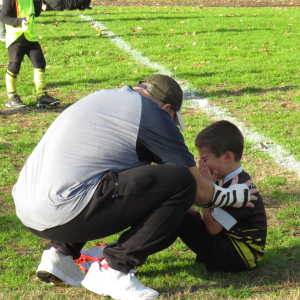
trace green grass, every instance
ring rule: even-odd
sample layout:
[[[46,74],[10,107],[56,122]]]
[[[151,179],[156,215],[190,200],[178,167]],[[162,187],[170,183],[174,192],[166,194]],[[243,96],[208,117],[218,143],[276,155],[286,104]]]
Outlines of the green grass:
[[[50,286],[36,279],[35,272],[46,243],[25,230],[15,214],[11,191],[26,160],[51,124],[63,109],[88,94],[100,89],[121,87],[126,84],[134,85],[140,80],[155,72],[148,66],[139,62],[111,42],[104,31],[93,28],[90,23],[81,20],[79,14],[89,15],[100,22],[152,61],[158,63],[182,80],[187,81],[202,95],[209,98],[212,104],[225,108],[236,118],[291,152],[299,162],[300,133],[299,116],[300,95],[299,90],[299,17],[297,8],[223,8],[161,7],[138,8],[134,7],[94,7],[92,11],[76,12],[42,13],[41,17],[36,19],[36,30],[47,61],[47,82],[50,94],[62,100],[61,108],[36,110],[33,79],[33,69],[27,57],[22,64],[18,85],[18,91],[28,108],[20,112],[13,111],[9,113],[4,109],[6,98],[5,80],[0,81],[0,248],[0,299],[102,299],[82,288]],[[299,262],[300,250],[299,233],[300,181],[294,174],[280,166],[262,149],[246,141],[243,165],[252,176],[264,199],[267,210],[269,228],[265,257],[258,269],[242,274],[226,274],[208,271],[200,264],[195,263],[195,255],[179,240],[168,249],[148,258],[146,264],[138,268],[138,278],[145,284],[157,289],[161,294],[160,299],[299,299]],[[190,151],[197,157],[194,140],[200,130],[211,123],[211,119],[199,110],[184,107],[183,114],[187,130],[183,134]],[[1,42],[0,47],[1,75],[4,79],[8,60],[7,51]],[[108,242],[114,241],[118,235],[108,237]]]

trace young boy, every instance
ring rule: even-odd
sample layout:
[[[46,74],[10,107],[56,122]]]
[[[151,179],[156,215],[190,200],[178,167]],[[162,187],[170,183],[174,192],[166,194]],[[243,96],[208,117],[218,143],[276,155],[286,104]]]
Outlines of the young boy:
[[[5,26],[1,21],[0,23],[0,40],[1,42],[5,42]],[[0,0],[0,13],[1,15],[2,4],[2,0]]]
[[[214,208],[203,208],[203,216],[202,218],[197,210],[191,209],[181,225],[179,237],[185,242],[187,246],[197,254],[196,260],[203,263],[208,270],[212,270],[230,272],[239,272],[248,270],[256,266],[258,262],[262,260],[264,253],[263,253],[266,241],[267,227],[266,215],[263,202],[261,196],[257,193],[257,201],[253,202],[255,208],[234,208],[230,207]],[[216,179],[226,188],[230,185],[234,177],[238,176],[238,183],[244,183],[251,178],[243,169],[240,163],[243,151],[244,141],[242,134],[235,125],[227,121],[223,120],[212,124],[200,132],[197,137],[195,143],[199,153],[200,158],[199,163],[199,170],[205,176],[213,180]]]
[[[25,54],[29,57],[34,67],[34,80],[36,88],[37,100],[37,106],[40,107],[58,105],[61,101],[48,95],[45,88],[45,70],[46,64],[42,50],[34,30],[35,17],[39,16],[41,12],[42,0],[3,0],[3,4],[0,19],[0,21],[6,24],[6,46],[8,49],[9,63],[6,75],[6,83],[8,95],[6,106],[14,108],[22,108],[26,106],[22,101],[20,97],[17,93],[17,77]]]

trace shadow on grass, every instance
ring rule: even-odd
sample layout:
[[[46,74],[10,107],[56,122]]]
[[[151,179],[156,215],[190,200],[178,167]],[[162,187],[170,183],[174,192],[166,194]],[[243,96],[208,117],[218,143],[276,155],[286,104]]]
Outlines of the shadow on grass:
[[[32,113],[36,114],[49,112],[54,113],[60,113],[62,112],[70,106],[68,105],[64,106],[59,106],[47,108],[37,108],[36,106],[31,108],[31,107],[20,109],[9,109],[1,110],[0,113],[1,116],[1,112],[4,116],[7,115],[14,115],[18,114],[23,115],[32,114]]]
[[[169,278],[172,284],[170,285],[162,284],[158,290],[161,294],[166,295],[174,296],[181,292],[187,291],[194,293],[203,290],[207,291],[232,288],[237,291],[242,290],[248,287],[254,292],[258,290],[265,291],[276,289],[276,287],[284,288],[285,285],[291,282],[298,285],[300,282],[300,262],[298,258],[300,257],[300,249],[299,245],[287,247],[279,246],[266,250],[264,259],[259,266],[259,267],[250,271],[236,274],[231,273],[213,272],[207,271],[203,265],[195,262],[195,255],[190,254],[190,251],[180,252],[183,255],[174,254],[172,249],[164,251],[165,253],[154,255],[149,258],[152,270],[147,270],[147,265],[138,269],[138,278],[141,276],[147,277],[152,280],[156,278]],[[18,251],[18,244],[15,242],[19,235],[26,232],[25,228],[14,213],[11,213],[0,217],[1,231],[9,233],[5,242],[0,247],[0,251],[8,246]],[[179,284],[175,287],[171,285],[177,282]],[[164,268],[160,267],[163,262]],[[25,251],[30,251],[30,247]],[[26,256],[31,254],[26,252]],[[189,284],[190,280],[194,283]],[[65,289],[60,292],[64,293]]]
[[[213,96],[217,96],[220,94],[224,94],[229,97],[240,96],[244,95],[245,94],[264,94],[270,92],[279,92],[283,91],[283,92],[291,90],[295,88],[299,89],[300,86],[286,86],[284,87],[262,88],[252,87],[243,88],[243,89],[235,91],[224,89],[216,91],[209,93],[205,93],[205,96],[208,97]]]
[[[163,277],[170,278],[176,276],[175,274],[182,274],[177,279],[187,283],[187,278],[198,278],[201,282],[194,284],[181,285],[179,288],[166,287],[159,289],[159,292],[174,295],[181,291],[186,291],[187,289],[192,292],[199,291],[197,290],[226,289],[232,287],[236,290],[242,289],[248,286],[250,289],[257,288],[264,290],[286,285],[291,282],[296,284],[300,282],[300,263],[299,259],[300,253],[300,247],[296,245],[291,247],[284,247],[280,246],[273,249],[268,249],[265,253],[265,258],[258,267],[250,271],[239,273],[228,273],[207,271],[201,263],[195,262],[189,262],[183,265],[178,265],[178,257],[174,255],[168,256],[168,260],[164,269],[147,271],[142,270],[138,271],[139,276],[152,277]],[[161,259],[153,257],[150,264],[161,264]]]

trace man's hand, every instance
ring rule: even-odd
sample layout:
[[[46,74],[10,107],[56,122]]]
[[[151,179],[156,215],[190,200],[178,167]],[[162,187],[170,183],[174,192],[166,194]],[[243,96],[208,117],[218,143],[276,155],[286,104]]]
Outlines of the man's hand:
[[[252,189],[249,189],[250,193],[250,201],[254,201],[257,200],[257,197],[252,194],[254,194],[258,192],[259,191],[255,188],[250,188]],[[232,182],[230,186],[232,186],[236,184],[238,184],[238,175],[234,175],[233,180],[232,178]],[[254,207],[253,203],[249,202],[247,202],[246,207],[254,208],[252,207]],[[249,187],[252,185],[252,181],[250,180],[248,180],[245,184]]]
[[[253,189],[249,190],[249,186],[251,185],[252,181],[250,180],[245,183],[241,184],[237,184],[238,180],[238,176],[236,174],[233,179],[231,184],[228,189],[225,189],[216,185],[214,187],[215,189],[213,198],[207,207],[216,207],[231,206],[236,208],[245,207],[249,207],[251,208],[255,206],[249,201],[253,201],[258,199],[253,194],[257,192],[257,189]]]

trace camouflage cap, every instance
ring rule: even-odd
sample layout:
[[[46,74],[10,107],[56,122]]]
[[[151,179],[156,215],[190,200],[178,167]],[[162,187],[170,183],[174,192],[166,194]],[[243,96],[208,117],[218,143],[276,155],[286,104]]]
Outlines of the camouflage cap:
[[[181,88],[177,82],[172,78],[168,76],[160,74],[154,74],[139,82],[139,84],[146,82],[150,83],[150,86],[145,87],[148,92],[156,98],[166,104],[170,104],[172,109],[176,112],[177,119],[175,123],[180,126],[183,131],[185,128],[180,111],[182,106],[183,100],[183,93]]]

